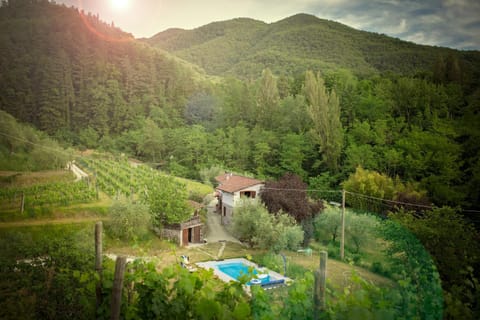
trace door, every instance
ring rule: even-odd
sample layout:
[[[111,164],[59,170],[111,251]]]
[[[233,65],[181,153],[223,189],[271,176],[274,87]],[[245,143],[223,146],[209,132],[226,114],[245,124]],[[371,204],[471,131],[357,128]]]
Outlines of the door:
[[[202,242],[200,240],[200,236],[201,226],[196,226],[198,227],[194,227],[194,237],[193,242],[198,243]]]
[[[183,246],[187,246],[189,241],[188,236],[189,238],[189,234],[188,230],[190,229],[183,229],[182,234],[182,241],[181,245]]]

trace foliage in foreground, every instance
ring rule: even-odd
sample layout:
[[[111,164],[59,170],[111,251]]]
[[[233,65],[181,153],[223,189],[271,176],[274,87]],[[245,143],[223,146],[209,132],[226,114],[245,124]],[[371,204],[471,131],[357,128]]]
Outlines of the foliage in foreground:
[[[420,241],[409,231],[397,222],[389,220],[381,220],[373,215],[356,214],[347,209],[346,214],[346,244],[353,244],[345,247],[356,254],[366,249],[362,246],[371,241],[381,241],[385,246],[384,250],[385,261],[384,265],[379,262],[372,263],[371,267],[375,272],[386,274],[396,283],[399,296],[396,307],[401,310],[403,319],[438,319],[442,317],[443,297],[440,276],[434,261]],[[315,219],[315,233],[318,240],[334,240],[340,235],[340,223],[341,211],[330,207]],[[362,286],[367,284],[358,284]]]
[[[95,284],[98,279],[94,271],[93,225],[85,226],[57,226],[12,230],[4,233],[0,239],[0,250],[3,258],[0,263],[0,287],[2,291],[0,315],[1,319],[34,319],[38,318],[75,319],[109,318],[113,276],[114,262],[108,259],[104,260],[102,304],[95,312]],[[239,282],[224,283],[214,279],[211,271],[200,270],[192,274],[178,266],[168,266],[158,273],[154,263],[138,260],[127,265],[122,298],[122,316],[127,319],[313,319],[313,275],[310,271],[297,272],[294,283],[290,286],[276,291],[266,291],[253,287],[251,299],[245,293],[241,285],[250,279],[245,277]],[[419,316],[416,308],[422,308],[432,300],[421,300],[427,297],[410,286],[399,288],[379,288],[353,274],[345,288],[340,289],[328,284],[326,313],[322,314],[322,319],[411,319],[418,318],[439,319],[439,311],[428,309],[428,316]],[[429,296],[435,298],[433,289]],[[27,257],[33,260],[20,260]],[[419,303],[415,305],[404,302]]]
[[[452,208],[444,207],[424,212],[423,216],[417,217],[408,212],[402,211],[391,215],[392,219],[409,229],[423,244],[434,260],[441,277],[445,300],[445,319],[478,319],[480,315],[480,285],[479,281],[480,255],[480,250],[478,246],[480,235],[477,230]]]
[[[380,225],[379,230],[382,236],[388,243],[386,254],[390,261],[392,277],[398,284],[401,298],[399,307],[405,319],[440,319],[443,315],[443,297],[440,277],[434,262],[429,254],[417,238],[410,232],[399,224],[393,221],[387,220]]]

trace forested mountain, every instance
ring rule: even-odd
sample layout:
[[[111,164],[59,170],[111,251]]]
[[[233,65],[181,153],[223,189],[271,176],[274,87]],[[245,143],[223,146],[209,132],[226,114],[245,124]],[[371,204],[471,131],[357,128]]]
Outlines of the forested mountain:
[[[439,57],[452,55],[462,64],[464,69],[473,72],[467,77],[477,79],[480,71],[480,54],[476,52],[460,52],[452,49],[419,45],[379,34],[357,30],[336,22],[320,19],[314,16],[305,14],[298,14],[277,22],[268,24],[250,19],[236,19],[212,23],[192,30],[172,29],[161,32],[145,40],[152,45],[166,50],[202,67],[209,73],[220,75],[234,75],[242,77],[258,77],[264,68],[270,68],[274,73],[293,75],[304,72],[306,69],[321,70],[344,68],[351,69],[358,75],[388,71],[405,74],[413,74],[421,70],[431,70]]]
[[[4,2],[0,10],[0,109],[7,111],[18,119],[31,123],[51,134],[63,131],[67,134],[71,132],[78,133],[88,128],[97,133],[100,137],[106,134],[117,134],[132,127],[135,117],[139,115],[146,115],[161,107],[172,112],[171,117],[175,117],[174,111],[193,90],[200,75],[185,63],[179,63],[177,59],[134,40],[132,36],[111,25],[102,22],[98,16],[44,1],[19,0]]]

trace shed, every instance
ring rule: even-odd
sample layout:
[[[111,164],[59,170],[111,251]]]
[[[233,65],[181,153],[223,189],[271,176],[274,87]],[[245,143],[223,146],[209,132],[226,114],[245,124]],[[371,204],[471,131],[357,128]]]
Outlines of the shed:
[[[187,246],[191,243],[202,243],[204,230],[203,229],[204,224],[202,223],[199,215],[200,211],[204,206],[200,203],[193,201],[189,201],[189,205],[193,208],[193,215],[189,219],[182,222],[173,224],[165,225],[162,230],[162,237],[172,240],[181,246]]]

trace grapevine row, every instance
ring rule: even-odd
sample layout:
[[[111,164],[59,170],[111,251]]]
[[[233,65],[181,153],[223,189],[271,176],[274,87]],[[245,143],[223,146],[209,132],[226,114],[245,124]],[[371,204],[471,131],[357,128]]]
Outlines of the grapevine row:
[[[46,206],[65,206],[73,204],[90,202],[96,199],[96,192],[94,188],[90,187],[87,181],[82,180],[78,182],[59,182],[37,185],[26,187],[21,187],[7,188],[0,190],[0,201],[2,209],[10,209],[17,208],[21,202],[22,197],[24,197],[24,205],[29,207]]]

